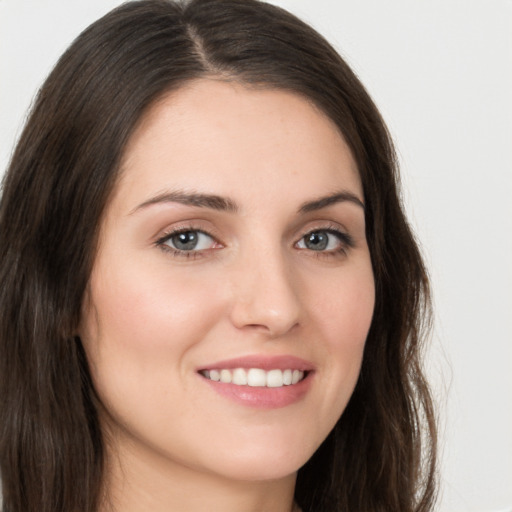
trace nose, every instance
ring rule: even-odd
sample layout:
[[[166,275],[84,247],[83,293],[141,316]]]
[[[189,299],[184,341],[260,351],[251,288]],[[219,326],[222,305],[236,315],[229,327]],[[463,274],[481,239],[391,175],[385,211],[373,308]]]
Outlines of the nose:
[[[286,334],[299,324],[301,312],[301,304],[297,276],[293,275],[293,269],[277,248],[275,251],[254,252],[237,266],[237,270],[234,274],[232,286],[233,294],[231,313],[232,324],[239,329],[259,331],[271,338],[275,338]]]

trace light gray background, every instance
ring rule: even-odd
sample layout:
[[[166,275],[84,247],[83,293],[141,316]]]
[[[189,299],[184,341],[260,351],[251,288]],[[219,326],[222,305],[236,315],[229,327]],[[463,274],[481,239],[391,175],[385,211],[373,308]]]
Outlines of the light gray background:
[[[396,141],[402,163],[405,201],[431,271],[437,316],[429,366],[443,418],[441,434],[443,494],[438,509],[443,512],[495,512],[512,510],[512,121],[512,0],[273,0],[311,23],[339,49],[367,86],[381,110]],[[12,147],[34,93],[60,54],[84,27],[117,4],[120,0],[0,0],[0,174],[5,169]]]

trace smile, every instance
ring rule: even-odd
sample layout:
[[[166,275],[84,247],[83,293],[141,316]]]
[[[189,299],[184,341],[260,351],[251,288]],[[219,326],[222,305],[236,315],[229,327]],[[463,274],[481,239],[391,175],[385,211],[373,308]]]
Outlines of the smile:
[[[216,361],[204,366],[197,368],[197,373],[208,387],[217,394],[246,407],[254,407],[262,409],[275,409],[289,406],[298,403],[304,399],[313,385],[316,368],[314,364],[304,359],[291,355],[276,355],[254,354],[220,361]]]
[[[266,370],[259,368],[236,368],[234,369],[218,369],[204,370],[200,372],[204,377],[212,381],[241,386],[279,388],[285,386],[295,385],[304,379],[305,375],[304,371],[296,369],[274,369]]]

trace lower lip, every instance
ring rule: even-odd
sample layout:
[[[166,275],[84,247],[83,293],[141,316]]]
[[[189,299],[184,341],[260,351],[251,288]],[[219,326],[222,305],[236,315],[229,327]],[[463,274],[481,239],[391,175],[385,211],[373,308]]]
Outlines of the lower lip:
[[[210,380],[202,376],[199,376],[217,393],[245,406],[267,409],[273,409],[285,407],[293,404],[304,398],[310,387],[313,376],[313,372],[308,372],[304,379],[296,384],[273,388],[269,387],[253,387],[246,385],[239,385]]]

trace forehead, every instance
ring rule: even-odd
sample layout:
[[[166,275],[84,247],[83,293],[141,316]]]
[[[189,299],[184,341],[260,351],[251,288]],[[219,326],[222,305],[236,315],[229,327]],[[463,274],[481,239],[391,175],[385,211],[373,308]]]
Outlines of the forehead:
[[[356,164],[348,147],[335,124],[309,101],[297,94],[281,90],[249,88],[238,83],[207,79],[202,79],[190,83],[156,102],[141,121],[130,140],[123,158],[121,179],[117,192],[122,194],[125,200],[134,200],[144,194],[151,194],[178,186],[184,189],[203,189],[224,195],[251,195],[251,191],[274,199],[276,191],[286,187],[288,191],[298,190],[305,194],[311,188],[313,195],[320,195],[342,187],[362,197],[361,185]]]

